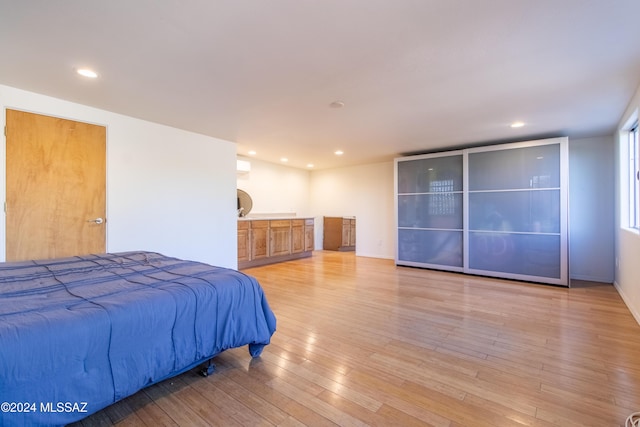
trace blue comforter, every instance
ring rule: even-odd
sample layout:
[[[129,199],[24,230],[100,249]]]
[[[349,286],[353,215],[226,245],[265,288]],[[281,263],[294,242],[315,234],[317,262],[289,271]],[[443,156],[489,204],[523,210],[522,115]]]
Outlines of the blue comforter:
[[[275,331],[276,319],[269,307],[262,289],[255,279],[237,271],[145,252],[131,252],[85,256],[43,261],[16,262],[0,264],[0,425],[63,425],[83,418],[147,386],[190,369],[227,349],[247,345],[252,356],[258,356]]]

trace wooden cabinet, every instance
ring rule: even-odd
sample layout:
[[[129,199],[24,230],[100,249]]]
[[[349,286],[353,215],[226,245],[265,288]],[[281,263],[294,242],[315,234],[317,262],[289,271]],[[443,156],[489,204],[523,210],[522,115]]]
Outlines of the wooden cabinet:
[[[323,249],[327,250],[346,251],[351,251],[355,250],[356,240],[356,219],[352,217],[324,217]]]
[[[298,219],[248,220],[238,220],[238,269],[245,268],[311,256],[313,251],[314,219],[310,218]]]

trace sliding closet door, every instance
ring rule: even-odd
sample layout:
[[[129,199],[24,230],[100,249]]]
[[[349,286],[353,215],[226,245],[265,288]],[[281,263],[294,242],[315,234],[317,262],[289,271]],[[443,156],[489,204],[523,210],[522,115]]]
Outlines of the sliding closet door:
[[[399,160],[395,162],[396,167],[397,243],[396,264],[401,265],[430,267],[462,272],[463,264],[463,191],[463,157],[461,153],[450,153],[445,156],[417,156],[405,161]]]
[[[567,144],[564,138],[533,143],[512,144],[467,150],[468,160],[468,192],[464,194],[467,208],[466,240],[468,249],[465,260],[465,272],[556,284],[567,285],[566,174]]]
[[[396,265],[423,267],[568,286],[567,201],[567,183],[568,145],[567,138],[554,138],[545,140],[489,146],[450,152],[400,158],[395,160],[396,176],[395,190],[397,233]]]

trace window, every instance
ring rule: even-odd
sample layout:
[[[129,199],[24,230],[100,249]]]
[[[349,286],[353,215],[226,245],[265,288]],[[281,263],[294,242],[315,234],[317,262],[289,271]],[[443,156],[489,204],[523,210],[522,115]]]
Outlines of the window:
[[[628,133],[628,172],[628,186],[629,190],[628,194],[629,216],[629,227],[638,229],[640,226],[640,167],[638,131],[638,121],[632,126]]]

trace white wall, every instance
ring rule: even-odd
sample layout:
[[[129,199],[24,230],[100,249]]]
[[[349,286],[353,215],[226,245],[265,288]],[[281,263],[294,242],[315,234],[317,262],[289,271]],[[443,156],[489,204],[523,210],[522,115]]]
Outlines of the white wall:
[[[10,108],[107,126],[107,251],[147,250],[232,268],[237,267],[236,209],[235,197],[236,175],[235,169],[236,147],[233,143],[53,98],[0,85],[1,126],[4,127],[6,119],[5,109]],[[5,200],[5,139],[0,150],[0,200]],[[5,219],[0,227],[0,259],[5,260]]]
[[[612,136],[581,139],[569,139],[569,206],[570,278],[575,279],[609,283],[614,281],[614,236],[615,222],[614,207],[615,181],[614,168],[615,144]]]
[[[238,157],[238,159],[249,162],[251,166],[250,172],[237,175],[237,188],[245,191],[252,197],[253,207],[248,216],[264,214],[294,214],[298,216],[313,216],[310,210],[309,181],[310,174],[308,171],[258,160],[254,158]]]
[[[620,149],[619,141],[616,141],[616,167],[616,202],[615,251],[615,256],[619,263],[615,271],[615,284],[617,289],[637,321],[640,323],[640,234],[635,230],[629,230],[623,227],[620,220],[621,214],[621,191],[619,178],[621,174]],[[640,109],[640,88],[639,86],[619,123],[619,129],[623,128],[629,118]]]
[[[356,216],[356,255],[361,256],[394,259],[395,255],[395,238],[394,219],[393,162],[386,162],[366,165],[311,172],[311,209],[317,216]],[[322,238],[321,227],[316,227],[316,244],[321,245]]]

